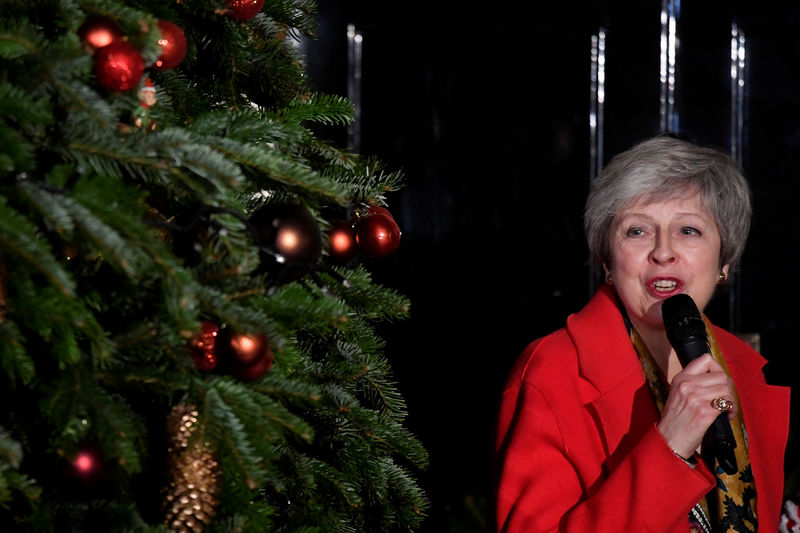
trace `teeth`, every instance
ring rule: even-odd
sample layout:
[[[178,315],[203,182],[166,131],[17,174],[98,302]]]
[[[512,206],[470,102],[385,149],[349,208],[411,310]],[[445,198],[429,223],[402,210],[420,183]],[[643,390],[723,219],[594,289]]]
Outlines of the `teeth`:
[[[654,282],[654,286],[659,289],[674,289],[677,285],[677,281],[673,280],[658,280]]]

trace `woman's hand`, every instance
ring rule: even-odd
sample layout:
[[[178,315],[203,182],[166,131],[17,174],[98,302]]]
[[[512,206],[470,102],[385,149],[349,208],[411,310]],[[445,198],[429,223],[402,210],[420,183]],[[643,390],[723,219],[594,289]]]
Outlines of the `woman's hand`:
[[[691,362],[680,372],[673,379],[662,415],[657,427],[671,449],[683,458],[689,458],[698,448],[707,430],[721,412],[710,404],[714,398],[718,397],[733,401],[732,383],[721,366],[707,353]],[[734,417],[738,409],[736,402],[728,412],[729,419]]]

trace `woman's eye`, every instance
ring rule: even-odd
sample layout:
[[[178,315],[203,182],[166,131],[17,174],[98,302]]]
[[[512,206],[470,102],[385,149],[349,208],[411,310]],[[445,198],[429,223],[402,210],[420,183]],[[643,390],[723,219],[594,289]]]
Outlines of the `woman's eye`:
[[[696,228],[687,226],[682,228],[681,227],[681,232],[686,235],[699,235],[703,234]]]
[[[642,235],[645,233],[643,229],[638,227],[630,227],[626,232],[626,236],[631,237],[637,237]]]

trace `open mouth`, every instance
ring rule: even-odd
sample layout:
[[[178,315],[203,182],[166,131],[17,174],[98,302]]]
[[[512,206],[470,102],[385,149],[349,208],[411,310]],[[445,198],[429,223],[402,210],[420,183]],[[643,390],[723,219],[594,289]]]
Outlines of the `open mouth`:
[[[671,280],[661,279],[653,281],[653,287],[656,291],[663,292],[668,292],[674,290],[678,285],[677,280]]]

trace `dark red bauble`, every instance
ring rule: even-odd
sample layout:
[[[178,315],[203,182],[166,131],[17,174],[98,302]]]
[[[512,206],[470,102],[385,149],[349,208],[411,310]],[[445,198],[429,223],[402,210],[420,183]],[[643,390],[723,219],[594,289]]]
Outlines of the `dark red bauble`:
[[[394,219],[393,215],[389,211],[389,210],[384,207],[380,206],[370,206],[368,210],[367,216],[377,214],[386,216],[392,219]]]
[[[232,18],[236,20],[246,20],[251,19],[257,15],[262,9],[264,4],[264,0],[227,0],[228,7],[227,14]]]
[[[365,255],[375,258],[381,258],[385,257],[397,249],[400,243],[401,232],[397,224],[392,217],[379,214],[374,214],[366,217],[357,223],[356,230],[356,237],[359,248],[363,251]]]
[[[141,54],[132,44],[122,40],[118,40],[95,51],[95,75],[99,83],[108,90],[117,92],[124,91],[137,87],[141,80],[145,67]]]
[[[213,370],[218,364],[218,357],[216,351],[216,343],[219,331],[219,326],[212,322],[204,320],[201,324],[201,329],[200,334],[190,340],[190,351],[197,369],[201,371],[206,372]]]
[[[253,381],[258,379],[268,372],[273,364],[274,356],[272,350],[268,349],[264,356],[257,360],[253,364],[247,365],[233,365],[228,369],[231,375],[242,381]]]
[[[187,52],[187,42],[184,32],[179,26],[168,20],[159,20],[158,25],[161,35],[158,42],[161,48],[161,52],[152,68],[159,71],[174,68],[182,62]]]
[[[123,37],[123,32],[117,23],[108,17],[102,16],[92,16],[87,18],[78,30],[78,35],[82,42],[92,51],[106,46]]]
[[[77,476],[90,476],[98,470],[100,466],[98,457],[91,450],[80,450],[72,460],[72,467]]]
[[[257,231],[261,244],[276,253],[275,261],[279,263],[304,263],[313,264],[319,260],[322,250],[322,235],[318,222],[309,212],[299,205],[291,204],[268,204],[255,212],[250,219],[250,223]]]
[[[271,350],[265,334],[264,333],[254,334],[244,334],[231,331],[230,328],[224,328],[220,333],[217,340],[217,351],[224,360],[225,364],[245,366],[251,365],[267,355]]]
[[[97,445],[93,444],[81,443],[74,454],[68,457],[63,470],[63,481],[67,482],[69,488],[82,492],[82,489],[95,489],[101,485],[109,476],[109,465],[101,449]]]
[[[336,263],[343,264],[348,262],[355,257],[358,249],[355,237],[355,233],[350,223],[344,220],[334,220],[330,222],[331,229],[328,234],[329,257]]]
[[[230,327],[224,327],[220,332],[217,338],[217,350],[220,360],[220,370],[226,372],[243,381],[251,381],[257,379],[263,375],[270,369],[274,359],[274,354],[264,333],[252,334],[244,334],[233,331]]]

